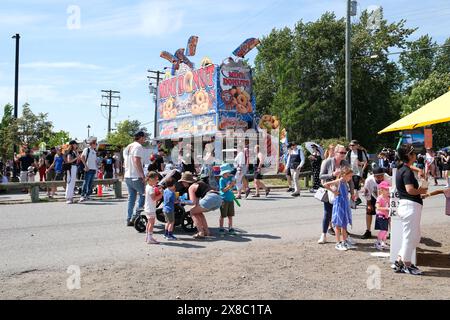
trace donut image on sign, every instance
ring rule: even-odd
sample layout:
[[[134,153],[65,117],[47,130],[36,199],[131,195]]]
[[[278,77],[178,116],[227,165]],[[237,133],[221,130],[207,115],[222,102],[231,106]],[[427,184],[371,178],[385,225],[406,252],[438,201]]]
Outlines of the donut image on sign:
[[[184,89],[186,93],[191,93],[193,90],[193,73],[190,71],[188,71],[184,76]]]
[[[193,99],[192,110],[192,114],[195,115],[201,115],[207,113],[209,109],[209,96],[207,92],[203,90],[200,90],[195,93],[192,98]]]
[[[177,110],[175,106],[175,102],[174,98],[171,97],[166,100],[167,101],[163,104],[162,111],[162,115],[163,119],[167,120],[174,119],[177,115]]]
[[[272,130],[279,128],[280,124],[278,117],[269,115],[263,115],[259,122],[259,126],[261,129],[265,129],[269,132]]]

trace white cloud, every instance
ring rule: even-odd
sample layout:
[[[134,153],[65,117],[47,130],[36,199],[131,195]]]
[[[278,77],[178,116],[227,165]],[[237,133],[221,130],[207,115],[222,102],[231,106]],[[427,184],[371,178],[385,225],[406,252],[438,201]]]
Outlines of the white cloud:
[[[0,14],[0,26],[19,26],[21,27],[35,24],[40,23],[49,19],[49,15],[37,14],[30,14],[10,13],[8,14]]]
[[[79,69],[96,70],[101,69],[101,67],[93,64],[89,64],[78,62],[49,62],[39,61],[37,62],[25,63],[20,65],[20,67],[32,69]]]
[[[129,35],[147,36],[148,37],[166,35],[173,33],[181,29],[183,25],[184,16],[184,12],[179,9],[175,2],[150,1],[129,7],[124,7],[114,10],[108,15],[106,15],[101,18],[89,21],[83,20],[83,13],[81,17],[81,29],[90,33],[90,34]]]

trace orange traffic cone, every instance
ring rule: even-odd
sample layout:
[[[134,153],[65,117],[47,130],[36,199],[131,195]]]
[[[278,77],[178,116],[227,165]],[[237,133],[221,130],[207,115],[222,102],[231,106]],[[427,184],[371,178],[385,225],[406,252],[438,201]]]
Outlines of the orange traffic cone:
[[[98,191],[97,196],[102,197],[102,186],[100,183],[98,186]],[[98,176],[99,179],[103,179],[103,172],[101,171],[99,171]]]

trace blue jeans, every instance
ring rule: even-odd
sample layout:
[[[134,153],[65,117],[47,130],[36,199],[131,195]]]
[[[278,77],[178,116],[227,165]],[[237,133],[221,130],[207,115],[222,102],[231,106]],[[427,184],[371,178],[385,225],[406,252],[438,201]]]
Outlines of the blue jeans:
[[[85,172],[84,182],[83,183],[81,196],[83,197],[87,197],[91,195],[92,193],[92,186],[94,178],[95,178],[96,170],[90,170],[87,172]]]
[[[324,214],[322,226],[322,232],[326,234],[332,217],[333,204],[332,204],[328,202],[324,202]]]
[[[125,177],[126,186],[127,184],[128,194],[128,204],[127,219],[128,221],[132,219],[133,217],[133,212],[137,196],[138,192],[139,194],[139,198],[138,205],[137,209],[142,208],[144,207],[145,197],[145,187],[144,183],[142,179],[126,178]]]

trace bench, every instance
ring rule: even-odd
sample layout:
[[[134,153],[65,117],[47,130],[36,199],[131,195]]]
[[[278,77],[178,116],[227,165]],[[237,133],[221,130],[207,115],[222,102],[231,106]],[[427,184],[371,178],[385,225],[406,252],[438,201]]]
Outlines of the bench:
[[[53,187],[62,187],[66,186],[66,181],[44,181],[42,182],[30,182],[20,183],[12,182],[0,184],[0,190],[6,190],[4,191],[13,190],[18,190],[29,189],[32,203],[39,202],[39,192],[41,188],[47,189]],[[93,182],[93,186],[102,185],[114,185],[114,193],[116,198],[122,198],[122,182],[118,179],[94,179]],[[79,187],[83,184],[84,180],[76,180],[75,185]]]

